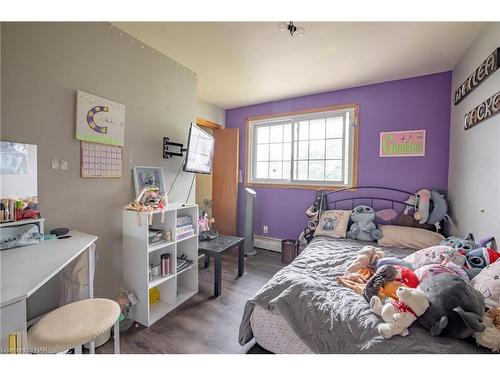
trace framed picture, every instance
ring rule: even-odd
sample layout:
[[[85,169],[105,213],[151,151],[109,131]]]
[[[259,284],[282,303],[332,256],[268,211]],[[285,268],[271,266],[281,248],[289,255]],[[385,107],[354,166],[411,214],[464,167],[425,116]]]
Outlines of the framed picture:
[[[380,157],[412,157],[425,156],[425,140],[426,132],[423,128],[422,130],[395,131],[387,132],[380,132]]]
[[[143,166],[133,166],[133,174],[135,191],[136,197],[145,187],[149,188],[153,187],[158,188],[161,193],[165,193],[165,187],[163,174],[163,170],[161,167]]]

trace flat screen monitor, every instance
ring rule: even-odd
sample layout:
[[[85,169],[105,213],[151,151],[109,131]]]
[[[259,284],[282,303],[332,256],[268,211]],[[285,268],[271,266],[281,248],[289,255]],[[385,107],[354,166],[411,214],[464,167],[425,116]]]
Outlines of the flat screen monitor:
[[[190,129],[188,143],[186,161],[184,165],[184,171],[195,173],[210,174],[212,170],[212,164],[214,152],[214,137],[201,129],[193,123]]]

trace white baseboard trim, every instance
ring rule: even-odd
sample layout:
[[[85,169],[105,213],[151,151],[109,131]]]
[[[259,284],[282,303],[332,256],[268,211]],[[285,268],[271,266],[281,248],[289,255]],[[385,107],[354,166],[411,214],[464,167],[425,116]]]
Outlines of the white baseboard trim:
[[[281,253],[281,242],[282,240],[277,238],[267,237],[256,235],[254,237],[254,246],[257,248],[263,249],[276,252]]]

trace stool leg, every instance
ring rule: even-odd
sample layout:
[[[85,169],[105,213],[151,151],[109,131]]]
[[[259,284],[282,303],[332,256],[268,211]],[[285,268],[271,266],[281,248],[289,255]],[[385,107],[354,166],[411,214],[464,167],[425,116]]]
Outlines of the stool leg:
[[[120,354],[120,340],[119,323],[119,319],[114,325],[114,353],[116,354]]]
[[[78,347],[77,345],[74,349],[74,354],[82,354],[82,347],[80,344]]]
[[[89,350],[89,354],[95,354],[95,341],[91,341],[90,343]]]

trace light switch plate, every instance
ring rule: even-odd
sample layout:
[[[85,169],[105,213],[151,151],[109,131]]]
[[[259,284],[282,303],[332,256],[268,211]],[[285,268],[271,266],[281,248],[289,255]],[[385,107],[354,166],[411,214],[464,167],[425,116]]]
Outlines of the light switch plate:
[[[52,164],[52,169],[55,170],[59,170],[60,168],[60,160],[58,158],[54,157],[52,159],[51,166]]]
[[[68,170],[68,162],[65,160],[60,160],[60,169],[63,170]]]

